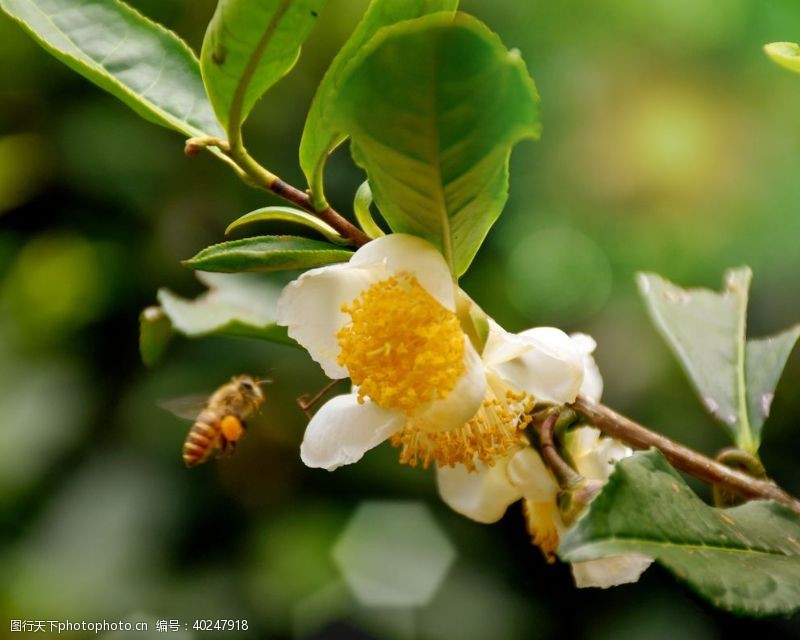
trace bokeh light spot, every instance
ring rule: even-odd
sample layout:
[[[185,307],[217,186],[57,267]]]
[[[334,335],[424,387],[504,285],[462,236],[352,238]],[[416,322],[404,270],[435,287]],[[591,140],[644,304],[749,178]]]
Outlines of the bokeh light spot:
[[[117,250],[114,245],[92,242],[78,235],[69,233],[40,234],[22,248],[9,272],[2,295],[7,301],[10,313],[23,333],[37,339],[44,337],[53,338],[66,334],[73,329],[97,318],[106,308],[112,292],[108,276],[113,276],[117,258]]]
[[[365,502],[358,508],[333,549],[333,557],[350,589],[361,603],[368,606],[405,607],[423,606],[434,596],[456,556],[453,546],[423,504],[396,502]]]
[[[0,506],[6,506],[23,497],[48,471],[51,465],[69,450],[84,432],[89,394],[81,375],[74,367],[62,361],[46,359],[31,361],[0,349],[0,404],[3,408],[3,419],[0,423],[0,436],[4,442],[14,444],[0,449]],[[0,330],[0,342],[5,337]]]
[[[573,320],[596,312],[604,305],[611,291],[613,277],[608,258],[596,242],[586,235],[568,228],[556,228],[537,231],[527,236],[515,245],[508,258],[506,281],[511,302],[524,316],[532,318],[551,318],[555,316]]]
[[[109,619],[128,612],[131,602],[147,603],[147,596],[152,590],[167,539],[165,534],[174,523],[175,487],[138,457],[121,455],[108,455],[89,460],[72,477],[62,480],[60,490],[34,523],[25,539],[12,552],[13,563],[4,567],[4,583],[11,607],[22,612],[46,611],[51,618],[87,619],[105,616]]]
[[[0,138],[0,215],[29,201],[42,187],[51,169],[46,144],[43,138],[34,134],[15,134]]]
[[[622,141],[638,165],[642,180],[666,189],[694,186],[697,178],[706,176],[714,171],[715,154],[719,152],[721,134],[713,124],[715,119],[708,107],[699,96],[675,90],[662,93],[655,91],[640,97],[639,101],[633,105]]]

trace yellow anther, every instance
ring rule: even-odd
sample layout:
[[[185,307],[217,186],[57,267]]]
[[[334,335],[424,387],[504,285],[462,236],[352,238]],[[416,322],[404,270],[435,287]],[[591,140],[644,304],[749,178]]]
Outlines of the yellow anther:
[[[524,430],[531,420],[530,413],[535,401],[525,394],[508,391],[502,399],[491,397],[485,399],[475,416],[459,428],[446,431],[430,431],[419,428],[411,421],[400,431],[393,436],[391,442],[393,446],[400,447],[400,463],[415,467],[420,465],[425,469],[435,462],[439,466],[465,465],[468,470],[475,471],[477,460],[491,467],[498,458],[506,456],[527,443]]]
[[[397,410],[409,416],[419,407],[431,401],[444,398],[450,393],[465,370],[464,357],[464,335],[455,313],[445,308],[426,291],[412,275],[399,275],[371,285],[355,300],[341,309],[353,320],[336,334],[341,349],[338,359],[339,364],[346,367],[354,384],[359,387],[359,399],[369,398],[383,408]]]

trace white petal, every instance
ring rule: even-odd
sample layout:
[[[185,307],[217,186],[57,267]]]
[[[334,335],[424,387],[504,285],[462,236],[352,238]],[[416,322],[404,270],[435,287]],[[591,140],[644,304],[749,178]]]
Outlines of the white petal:
[[[531,447],[525,447],[513,455],[508,465],[507,473],[511,484],[516,487],[525,498],[533,502],[546,502],[555,500],[559,487],[545,466],[538,453]]]
[[[570,337],[577,348],[583,356],[584,366],[584,379],[580,389],[581,394],[595,402],[599,401],[602,395],[603,389],[603,380],[599,369],[592,355],[597,346],[595,340],[586,334],[578,333],[573,333]]]
[[[300,450],[301,459],[309,467],[326,469],[332,471],[340,466],[353,463],[362,458],[365,452],[375,447],[401,429],[405,423],[405,417],[398,413],[385,410],[368,401],[360,405],[355,394],[347,394],[333,398],[323,405],[311,420],[306,430]]]
[[[467,337],[464,336],[465,348],[464,352],[465,370],[457,382],[455,388],[444,398],[427,404],[418,409],[412,418],[415,428],[431,431],[443,431],[460,428],[477,413],[485,397],[487,385],[485,372],[481,359]]]
[[[636,554],[613,556],[592,560],[572,563],[572,572],[577,588],[591,587],[606,588],[622,584],[636,582],[644,571],[651,565],[654,559]]]
[[[573,343],[581,353],[590,355],[597,349],[597,343],[592,337],[587,334],[581,333],[574,333],[570,335],[570,337]]]
[[[583,357],[567,334],[558,329],[549,327],[540,327],[525,331],[511,338],[512,343],[527,346],[527,351],[512,359],[492,366],[509,384],[534,396],[537,401],[559,404],[571,402],[575,399],[583,381],[584,373]]]
[[[576,457],[581,457],[592,451],[599,443],[601,436],[600,430],[595,427],[584,426],[570,430],[566,436],[566,447],[571,456]]]
[[[625,458],[633,455],[633,450],[624,444],[612,438],[604,438],[601,442],[600,448],[601,446],[603,458],[613,465]]]
[[[597,480],[606,480],[613,470],[614,466],[619,460],[632,454],[632,450],[613,438],[601,437],[600,431],[593,427],[580,427],[569,432],[566,437],[566,448],[575,463],[578,472],[586,478]]]
[[[497,322],[490,318],[489,321],[489,332],[485,346],[482,354],[482,358],[487,367],[492,367],[504,363],[519,357],[531,349],[530,345],[527,342],[516,335],[508,332],[500,326]]]
[[[504,514],[508,506],[522,497],[519,490],[510,483],[505,469],[509,459],[496,461],[495,466],[489,467],[479,462],[477,471],[469,472],[464,465],[437,468],[437,485],[443,501],[455,511],[477,522],[490,523],[498,521]]]
[[[590,479],[605,479],[608,475],[603,473],[604,466],[596,464],[594,452],[599,445],[601,438],[601,432],[596,427],[582,426],[567,432],[564,438],[565,449],[574,462],[579,473]]]
[[[602,438],[593,452],[585,458],[588,462],[590,459],[593,466],[591,473],[587,463],[585,473],[580,462],[576,464],[580,473],[587,477],[600,480],[606,480],[612,472],[616,464],[620,460],[633,454],[632,449],[612,438]]]
[[[348,371],[337,363],[340,347],[336,338],[337,331],[349,321],[350,317],[341,311],[342,305],[352,302],[364,289],[387,275],[380,266],[354,268],[349,264],[340,264],[309,270],[285,287],[278,301],[277,324],[288,327],[288,334],[305,348],[314,360],[320,364],[327,375],[334,379],[348,377]]]
[[[405,272],[413,274],[424,288],[447,309],[455,311],[455,284],[446,262],[440,252],[431,244],[420,238],[405,234],[391,234],[371,241],[356,251],[349,264],[356,267],[383,264],[390,274]]]

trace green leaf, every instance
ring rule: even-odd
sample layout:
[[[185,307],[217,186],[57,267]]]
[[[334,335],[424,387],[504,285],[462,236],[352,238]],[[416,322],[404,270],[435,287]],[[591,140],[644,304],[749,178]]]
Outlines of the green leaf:
[[[767,55],[777,64],[796,73],[800,73],[800,45],[790,42],[777,42],[765,45],[764,49]]]
[[[164,288],[157,293],[161,308],[175,330],[188,337],[198,337],[212,335],[220,335],[257,338],[282,343],[293,344],[286,334],[286,329],[275,324],[278,297],[281,290],[280,286],[265,280],[257,274],[219,274],[198,272],[197,277],[210,290],[193,300],[184,299]]]
[[[209,97],[219,120],[227,130],[231,121],[237,127],[244,121],[259,98],[294,66],[299,56],[301,45],[313,27],[317,16],[324,5],[326,0],[220,0],[206,32],[201,52],[202,74]]]
[[[300,163],[310,187],[313,201],[317,210],[325,209],[326,204],[323,189],[323,169],[328,156],[346,137],[341,131],[337,131],[325,117],[325,111],[338,92],[344,69],[354,57],[381,28],[403,21],[440,11],[455,12],[459,0],[372,0],[360,22],[334,59],[318,87],[307,117],[300,145]]]
[[[124,102],[148,120],[176,130],[188,136],[217,135],[222,134],[207,98],[202,82],[197,59],[185,43],[173,33],[146,18],[119,0],[0,0],[0,7],[20,24],[40,45],[65,64]]]
[[[776,388],[786,363],[800,337],[800,326],[796,326],[769,338],[748,340],[746,348],[746,367],[748,418],[757,441],[760,441],[763,424],[768,417]]]
[[[558,554],[564,561],[576,562],[624,554],[639,554],[653,558],[717,607],[743,614],[760,616],[791,613],[800,607],[800,516],[782,505],[769,501],[757,501],[729,509],[714,509],[702,502],[658,451],[652,450],[621,461],[587,511],[562,540]]]
[[[356,192],[353,206],[356,219],[360,227],[369,237],[374,239],[386,235],[380,227],[375,221],[371,209],[373,202],[372,192],[368,181],[364,181],[359,187]]]
[[[456,276],[465,272],[507,199],[509,155],[513,144],[524,138],[537,138],[540,132],[537,91],[518,53],[506,50],[497,36],[480,22],[466,15],[439,13],[383,28],[347,68],[329,111],[334,128],[351,136],[354,159],[366,170],[376,204],[393,230],[423,237],[439,247]]]
[[[275,320],[280,286],[265,280],[257,274],[220,274],[197,272],[198,279],[209,289],[194,300],[187,300],[166,289],[159,290],[158,299],[161,306],[147,307],[140,316],[140,351],[143,362],[149,366],[154,365],[163,354],[174,332],[193,338],[214,335],[255,338],[286,344],[297,344],[288,337],[285,327],[276,326]]]
[[[332,227],[320,219],[304,211],[290,207],[278,206],[269,206],[247,213],[236,220],[227,227],[225,232],[226,236],[232,231],[244,225],[256,222],[273,221],[290,222],[303,225],[320,233],[329,241],[335,244],[348,244],[348,240],[344,238]]]
[[[734,439],[738,439],[747,419],[744,390],[745,327],[747,300],[751,274],[748,267],[730,271],[726,274],[724,291],[720,294],[707,289],[684,290],[655,274],[638,274],[638,284],[654,323],[682,363],[707,409],[727,427]]]
[[[348,261],[352,256],[352,252],[326,242],[291,236],[260,236],[226,242],[208,247],[184,263],[191,268],[204,271],[227,272],[260,272],[284,270],[305,269],[335,263]]]
[[[755,454],[760,443],[761,433],[778,380],[800,331],[798,327],[768,339],[746,342],[746,317],[749,285],[752,275],[748,267],[730,270],[725,276],[725,290],[720,294],[707,289],[684,289],[653,273],[638,274],[638,285],[654,323],[680,361],[707,410],[719,420],[740,448]]]
[[[139,346],[141,359],[145,365],[152,366],[158,362],[164,353],[173,335],[172,324],[161,307],[152,306],[143,310],[140,316],[140,333]]]

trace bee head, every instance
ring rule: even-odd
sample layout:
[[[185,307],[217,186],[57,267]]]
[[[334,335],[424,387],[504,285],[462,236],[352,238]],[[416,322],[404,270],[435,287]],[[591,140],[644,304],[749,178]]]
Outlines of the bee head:
[[[234,380],[238,385],[244,395],[252,400],[259,401],[263,400],[264,394],[261,385],[269,382],[269,380],[263,379],[257,379],[247,375],[242,375],[234,378]]]

